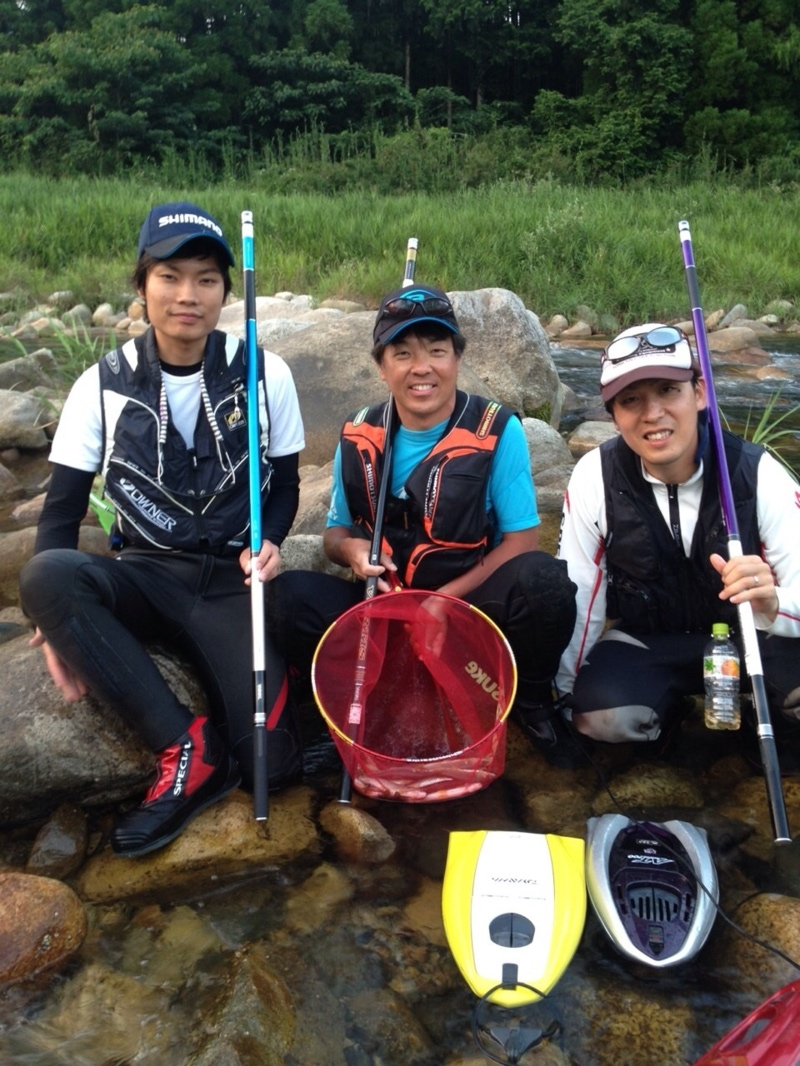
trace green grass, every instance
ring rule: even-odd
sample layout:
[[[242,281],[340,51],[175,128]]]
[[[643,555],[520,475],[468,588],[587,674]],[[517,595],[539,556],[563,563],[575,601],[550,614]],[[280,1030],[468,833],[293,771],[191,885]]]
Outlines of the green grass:
[[[444,194],[381,195],[367,192],[277,195],[259,189],[257,182],[187,187],[130,181],[0,175],[0,292],[13,294],[5,303],[25,309],[58,289],[68,289],[92,307],[105,299],[120,308],[132,294],[130,284],[139,226],[150,207],[165,200],[189,198],[220,218],[239,262],[239,214],[244,208],[254,211],[256,230],[256,278],[259,295],[287,289],[323,298],[336,296],[363,300],[372,307],[397,281],[408,235],[421,239],[417,276],[450,290],[497,286],[513,290],[544,320],[558,312],[573,317],[577,306],[586,303],[599,314],[613,314],[622,325],[647,319],[690,317],[677,224],[683,217],[690,221],[704,310],[709,311],[743,301],[754,316],[779,297],[800,305],[800,266],[793,223],[800,209],[800,189],[738,188],[724,178],[672,188],[644,184],[623,189],[570,187],[551,180],[503,183]]]
[[[760,414],[752,408],[747,413],[744,425],[740,431],[744,438],[764,447],[780,462],[784,465],[796,480],[800,480],[797,464],[797,445],[798,439],[797,418],[800,413],[800,404],[782,408],[779,404],[781,390],[779,388],[770,398]],[[724,412],[721,412],[723,420],[727,423]]]

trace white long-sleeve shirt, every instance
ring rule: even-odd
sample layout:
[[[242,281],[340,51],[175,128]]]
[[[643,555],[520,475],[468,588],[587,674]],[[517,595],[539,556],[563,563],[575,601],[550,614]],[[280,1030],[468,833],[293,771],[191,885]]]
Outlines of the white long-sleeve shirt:
[[[577,585],[577,620],[571,641],[563,655],[556,681],[560,692],[572,692],[576,675],[589,651],[602,634],[606,621],[607,568],[604,543],[608,532],[600,449],[596,448],[581,458],[573,470],[566,493],[558,555],[567,562],[570,577]],[[773,571],[779,606],[777,617],[772,624],[766,615],[754,612],[755,627],[773,635],[800,637],[800,486],[774,457],[765,452],[759,461],[757,489],[757,520],[763,557]],[[702,491],[703,463],[690,479],[678,487],[680,526],[685,550],[688,556],[698,516]],[[651,485],[656,502],[665,520],[669,524],[667,486],[641,469],[644,478]]]

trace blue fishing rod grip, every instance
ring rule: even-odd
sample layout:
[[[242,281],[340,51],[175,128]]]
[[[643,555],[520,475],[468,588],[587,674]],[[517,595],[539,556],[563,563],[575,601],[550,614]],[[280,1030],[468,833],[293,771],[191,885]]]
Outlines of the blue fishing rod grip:
[[[241,213],[245,327],[245,355],[247,374],[247,400],[250,510],[250,545],[252,554],[256,554],[261,550],[262,536],[262,522],[260,468],[260,430],[258,392],[257,328],[256,311],[254,254],[254,234],[253,215],[250,210]]]

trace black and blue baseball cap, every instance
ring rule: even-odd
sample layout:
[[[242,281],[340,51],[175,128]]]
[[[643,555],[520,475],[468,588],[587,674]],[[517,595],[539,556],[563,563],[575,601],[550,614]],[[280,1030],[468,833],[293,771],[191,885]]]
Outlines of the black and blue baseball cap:
[[[213,217],[193,203],[183,201],[159,205],[151,209],[140,230],[138,249],[139,258],[145,252],[156,259],[166,259],[173,255],[189,241],[199,238],[207,238],[218,242],[224,250],[229,266],[234,266],[235,262],[221,227]]]
[[[373,334],[374,344],[390,344],[402,331],[422,322],[433,322],[443,326],[455,334],[460,332],[457,320],[451,303],[445,292],[435,287],[423,285],[413,285],[393,291],[384,298],[377,313]]]

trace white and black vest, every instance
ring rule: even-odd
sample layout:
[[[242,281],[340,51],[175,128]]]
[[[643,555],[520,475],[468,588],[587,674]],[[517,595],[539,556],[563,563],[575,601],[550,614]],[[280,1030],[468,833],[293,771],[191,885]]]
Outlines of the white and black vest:
[[[171,420],[152,329],[105,356],[99,364],[104,440],[103,470],[106,494],[117,509],[116,541],[123,546],[141,546],[237,555],[247,544],[250,521],[246,372],[243,341],[215,329],[209,336],[202,365],[203,396],[194,433],[194,447],[190,449]],[[263,353],[259,350],[260,479],[263,508],[268,492],[271,468],[267,458],[269,420],[263,369]]]

